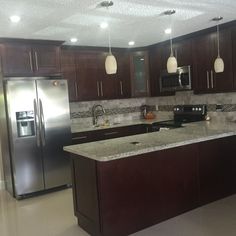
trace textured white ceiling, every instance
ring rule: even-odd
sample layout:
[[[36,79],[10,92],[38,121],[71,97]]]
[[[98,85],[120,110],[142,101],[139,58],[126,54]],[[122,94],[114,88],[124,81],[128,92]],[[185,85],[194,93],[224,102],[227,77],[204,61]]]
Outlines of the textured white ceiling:
[[[211,19],[219,15],[224,17],[223,23],[236,19],[235,11],[236,9],[236,0],[141,0],[113,0],[114,5],[108,9],[97,6],[103,0],[4,0],[0,0],[0,37],[64,40],[68,45],[70,37],[78,37],[77,45],[100,46],[107,46],[108,36],[107,30],[100,29],[99,24],[105,20],[110,24],[112,45],[118,47],[128,47],[128,42],[132,40],[136,42],[135,47],[153,44],[168,39],[169,36],[165,35],[164,29],[170,26],[170,17],[164,15],[163,12],[170,9],[176,9],[176,14],[171,17],[173,32],[173,37],[182,35],[216,25]],[[22,19],[18,24],[14,24],[9,21],[9,16],[15,14],[20,15]]]

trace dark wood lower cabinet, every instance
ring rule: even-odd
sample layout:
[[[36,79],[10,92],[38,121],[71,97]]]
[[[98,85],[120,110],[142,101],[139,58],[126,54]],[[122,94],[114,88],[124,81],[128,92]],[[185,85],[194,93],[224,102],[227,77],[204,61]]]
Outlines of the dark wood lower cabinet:
[[[125,236],[197,207],[235,193],[236,173],[235,147],[236,138],[233,136],[215,140],[168,149],[117,160],[105,162],[99,162],[80,156],[72,154],[72,167],[73,183],[74,205],[75,215],[77,216],[79,225],[92,235],[101,236]]]

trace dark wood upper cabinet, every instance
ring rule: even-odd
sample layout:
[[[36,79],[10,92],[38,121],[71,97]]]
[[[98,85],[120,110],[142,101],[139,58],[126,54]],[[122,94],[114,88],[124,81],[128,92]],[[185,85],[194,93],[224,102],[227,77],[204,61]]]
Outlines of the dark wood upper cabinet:
[[[193,52],[193,57],[194,63],[193,67],[194,79],[193,81],[194,85],[194,91],[197,93],[225,92],[234,90],[233,76],[232,57],[232,33],[230,29],[224,29],[220,31],[220,54],[223,60],[224,60],[225,68],[223,73],[214,73],[214,62],[217,57],[217,36],[215,32],[202,35],[193,39],[193,46],[192,44]]]
[[[41,75],[47,75],[60,73],[60,48],[61,47],[49,45],[51,46],[45,45],[38,45],[32,47],[32,52],[34,57],[35,65],[35,73]]]
[[[130,70],[130,60],[129,53],[127,52],[114,52],[114,54],[117,60],[117,73],[115,77],[116,79],[116,88],[117,98],[130,98],[131,96],[131,89]]]
[[[33,57],[30,45],[14,44],[9,44],[7,43],[2,46],[2,55],[3,71],[4,75],[16,76],[23,75],[34,75],[33,61]]]
[[[176,93],[174,92],[160,92],[160,79],[161,71],[163,71],[167,69],[167,61],[170,55],[170,46],[169,42],[164,42],[166,43],[157,44],[159,45],[149,47],[149,54],[150,72],[151,96],[166,96],[173,95]],[[177,58],[178,66],[185,66],[189,65],[192,66],[192,40],[190,39],[187,39],[179,41],[173,43],[173,52],[175,57]]]
[[[131,77],[132,93],[132,97],[144,97],[149,96],[150,91],[149,78],[149,58],[148,51],[138,51],[136,52],[132,52],[130,55],[130,67]]]
[[[50,75],[56,74],[60,73],[60,46],[49,45],[20,43],[14,42],[16,43],[4,43],[2,47],[2,51],[3,71],[5,76],[15,76]]]
[[[78,90],[77,77],[76,70],[75,55],[75,51],[73,50],[62,49],[61,52],[61,70],[63,78],[67,80],[68,84],[69,97],[69,101],[73,102],[78,100]]]
[[[104,74],[104,70],[102,61],[102,57],[100,53],[95,51],[77,51],[76,54],[76,71],[77,75],[78,95],[78,99],[79,101],[98,100],[102,97],[101,81]]]

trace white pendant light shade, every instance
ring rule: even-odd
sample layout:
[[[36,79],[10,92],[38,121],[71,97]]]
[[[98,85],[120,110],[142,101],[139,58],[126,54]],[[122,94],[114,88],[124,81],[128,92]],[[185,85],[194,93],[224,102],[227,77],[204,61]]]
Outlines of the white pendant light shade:
[[[215,61],[214,64],[214,69],[216,73],[220,73],[224,72],[224,62],[222,58],[218,56]]]
[[[105,69],[107,74],[116,74],[117,72],[117,62],[115,57],[113,56],[115,55],[110,54],[106,57],[105,64]]]
[[[167,69],[168,73],[176,73],[177,71],[177,67],[178,67],[176,58],[172,55],[168,58],[167,63]]]

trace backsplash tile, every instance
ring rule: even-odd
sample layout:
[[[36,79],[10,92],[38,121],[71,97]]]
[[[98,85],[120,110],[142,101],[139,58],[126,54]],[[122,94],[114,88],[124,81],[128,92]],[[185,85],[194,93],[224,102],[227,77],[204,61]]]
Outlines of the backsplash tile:
[[[150,110],[154,112],[159,117],[166,117],[171,120],[173,113],[172,113],[174,105],[195,104],[207,104],[208,113],[210,113],[212,118],[216,119],[229,120],[236,121],[236,93],[207,94],[203,94],[197,95],[193,94],[193,91],[183,91],[181,92],[177,92],[175,96],[154,97],[150,98],[135,98],[129,99],[109,100],[82,102],[70,103],[71,117],[72,123],[76,123],[87,124],[92,122],[92,109],[93,105],[97,104],[101,104],[104,108],[106,113],[99,119],[107,119],[113,122],[121,122],[122,120],[126,120],[139,119],[141,116],[141,111],[140,107],[145,104],[150,106]],[[216,105],[221,105],[222,109],[216,110]]]

